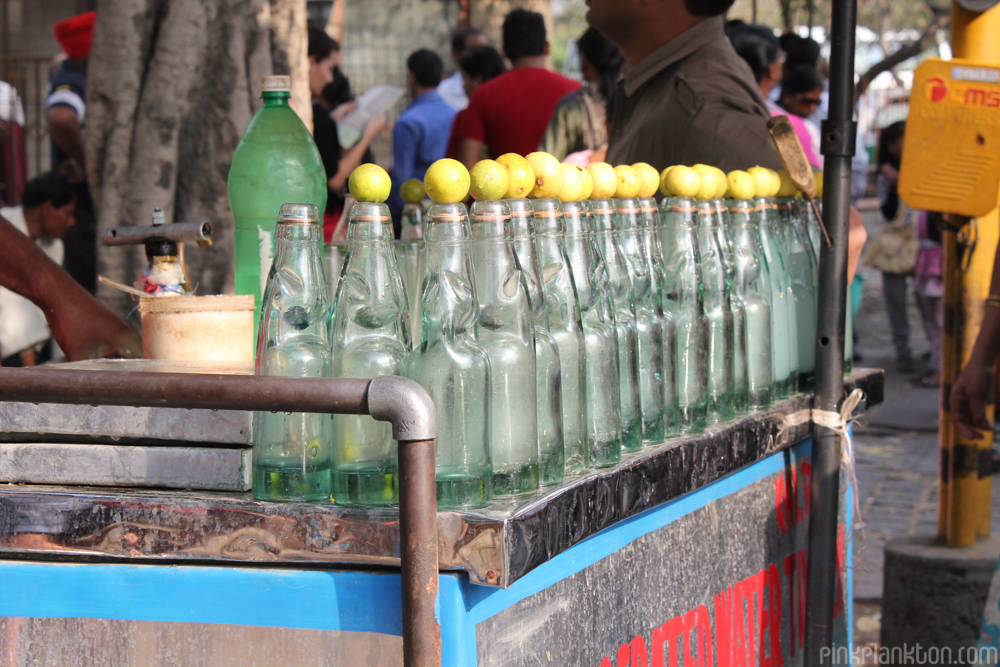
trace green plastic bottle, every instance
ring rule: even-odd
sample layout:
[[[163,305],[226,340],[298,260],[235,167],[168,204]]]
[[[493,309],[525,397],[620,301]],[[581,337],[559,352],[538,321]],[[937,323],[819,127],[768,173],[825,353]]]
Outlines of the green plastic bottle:
[[[289,104],[290,92],[290,76],[271,76],[263,79],[262,88],[263,105],[251,121],[234,153],[228,180],[228,195],[235,222],[235,284],[236,294],[254,294],[255,321],[259,321],[262,290],[274,256],[274,232],[279,210],[284,203],[293,202],[315,205],[320,212],[325,210],[327,196],[326,175],[319,152],[307,128]]]

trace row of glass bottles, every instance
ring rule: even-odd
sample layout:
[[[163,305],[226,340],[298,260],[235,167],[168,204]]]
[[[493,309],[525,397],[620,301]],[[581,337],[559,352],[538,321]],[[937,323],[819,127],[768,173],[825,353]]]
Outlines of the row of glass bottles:
[[[811,370],[803,342],[791,346],[798,325],[815,327],[816,261],[798,201],[706,201],[668,197],[658,209],[654,200],[626,199],[560,203],[555,200],[479,202],[473,206],[471,225],[462,204],[432,205],[420,239],[397,241],[393,257],[391,225],[382,205],[360,203],[352,212],[346,256],[336,291],[334,316],[314,285],[323,279],[319,252],[301,253],[310,226],[279,219],[276,260],[268,281],[257,359],[259,374],[371,377],[388,374],[409,375],[428,389],[438,409],[438,497],[441,507],[477,507],[496,495],[519,494],[562,479],[564,471],[615,465],[623,453],[661,442],[666,434],[696,432],[794,391]],[[255,426],[255,494],[262,499],[333,500],[338,503],[367,506],[397,502],[395,447],[387,425],[366,417],[338,416],[324,427],[324,416],[259,414]],[[333,344],[321,345],[324,316]],[[411,353],[410,320],[420,332]],[[770,332],[783,334],[780,350]]]

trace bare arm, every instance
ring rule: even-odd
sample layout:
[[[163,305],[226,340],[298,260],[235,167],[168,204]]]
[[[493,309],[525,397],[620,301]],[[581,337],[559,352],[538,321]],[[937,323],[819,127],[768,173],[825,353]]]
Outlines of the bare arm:
[[[353,171],[361,164],[366,151],[376,136],[385,131],[387,127],[384,116],[372,116],[366,125],[364,133],[356,144],[341,155],[336,173],[328,179],[328,189],[336,191],[344,187]]]
[[[481,141],[469,138],[463,138],[460,143],[459,150],[459,161],[469,169],[471,170],[474,165],[482,159],[483,152],[485,144]]]
[[[854,206],[850,207],[849,220],[848,255],[848,284],[852,283],[865,244],[867,239],[867,232],[863,223],[862,216]]]
[[[101,357],[142,357],[142,350],[140,338],[130,327],[91,295],[5,219],[0,216],[0,284],[30,300],[42,310],[54,337],[70,361]]]
[[[72,182],[81,182],[85,177],[85,161],[80,124],[76,111],[66,106],[53,106],[47,112],[46,116],[50,132],[53,140],[69,157],[74,162],[66,176]]]
[[[963,437],[974,440],[983,438],[978,429],[990,430],[993,426],[986,418],[984,405],[993,383],[993,371],[1000,356],[1000,307],[989,305],[985,305],[981,327],[968,362],[952,387],[950,399],[951,420],[956,429]],[[990,290],[991,295],[1000,294],[1000,247],[998,247],[998,255],[994,261]]]

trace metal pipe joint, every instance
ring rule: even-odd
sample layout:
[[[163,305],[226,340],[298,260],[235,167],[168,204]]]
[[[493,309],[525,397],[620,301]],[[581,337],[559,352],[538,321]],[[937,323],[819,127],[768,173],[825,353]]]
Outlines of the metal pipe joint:
[[[437,435],[435,406],[424,388],[413,380],[397,376],[383,376],[372,379],[367,388],[367,404],[370,415],[377,420],[392,422],[393,436],[397,441],[419,441],[436,439]]]

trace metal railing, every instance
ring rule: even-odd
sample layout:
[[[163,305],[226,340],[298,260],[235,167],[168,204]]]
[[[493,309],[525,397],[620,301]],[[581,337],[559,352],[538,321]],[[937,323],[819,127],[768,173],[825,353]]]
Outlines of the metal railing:
[[[435,408],[427,392],[412,380],[391,375],[370,380],[354,379],[293,378],[201,374],[88,371],[46,368],[0,368],[0,400],[100,405],[277,411],[369,415],[378,420],[391,422],[399,448],[400,543],[404,666],[411,667],[438,667],[441,660],[440,628],[434,612],[438,589],[438,545],[434,445],[437,434]]]

